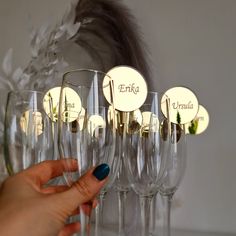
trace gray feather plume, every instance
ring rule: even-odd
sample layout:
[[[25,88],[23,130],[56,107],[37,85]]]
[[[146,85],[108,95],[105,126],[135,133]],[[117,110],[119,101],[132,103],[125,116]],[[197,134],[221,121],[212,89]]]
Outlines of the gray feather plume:
[[[80,0],[76,7],[76,13],[75,22],[82,22],[75,42],[83,48],[98,62],[99,62],[102,70],[106,71],[115,66],[120,65],[126,65],[134,67],[143,74],[147,81],[150,81],[150,70],[148,64],[148,57],[147,48],[142,38],[139,27],[135,18],[131,13],[131,12],[120,0]]]

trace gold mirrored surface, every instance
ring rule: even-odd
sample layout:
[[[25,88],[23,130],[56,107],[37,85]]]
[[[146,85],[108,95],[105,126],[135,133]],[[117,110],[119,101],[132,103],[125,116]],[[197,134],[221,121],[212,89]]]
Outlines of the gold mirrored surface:
[[[43,120],[41,112],[29,110],[25,112],[24,112],[21,118],[20,119],[20,126],[23,132],[26,133],[27,136],[33,135],[38,136],[43,133]]]
[[[106,85],[109,84],[109,77],[112,79],[114,88],[113,87],[114,97],[114,108],[117,110],[127,112],[134,111],[141,107],[145,101],[147,96],[147,85],[142,75],[138,71],[131,67],[125,66],[117,66],[108,71],[107,75],[104,79],[103,84],[103,89],[104,95],[109,103],[112,103],[110,87]]]
[[[63,102],[61,114],[62,116],[64,121],[72,122],[73,121],[79,117],[74,114],[79,114],[81,110],[81,100],[78,94],[72,89],[68,87],[66,87],[62,90],[63,92],[63,97],[62,95]],[[61,87],[56,87],[51,89],[45,94],[43,101],[43,106],[47,115],[49,116],[52,121],[58,121],[59,103],[60,97]]]
[[[156,115],[151,112],[145,111],[146,112],[142,112],[143,121],[142,122],[142,132],[158,132],[159,130],[159,120],[157,116],[158,115]]]
[[[98,129],[105,129],[106,125],[106,123],[102,116],[98,115],[93,115],[89,117],[87,125],[88,133],[92,136],[97,137],[99,136],[100,130]]]
[[[167,98],[168,96],[169,102],[170,100],[169,113],[170,120],[172,123],[181,124],[185,124],[191,122],[194,118],[198,112],[199,106],[198,100],[196,96],[190,89],[183,87],[173,87],[165,92],[162,98],[162,100]],[[164,102],[162,102],[161,109],[166,118],[168,116],[166,107]]]
[[[143,122],[143,117],[141,112],[138,108],[137,110],[130,112],[129,111],[128,124],[128,133],[131,134],[135,133],[139,131]]]
[[[134,111],[130,112],[124,112],[115,110],[115,112],[112,112],[112,108],[110,105],[109,110],[109,112],[108,121],[112,126],[114,122],[115,128],[119,134],[123,134],[124,130],[125,129],[127,133],[131,134],[139,131],[141,127],[142,123],[142,119],[143,119],[141,111],[138,109]],[[115,118],[114,120],[113,114],[115,114]]]
[[[209,114],[205,107],[204,107],[201,105],[199,105],[199,110],[195,118],[190,122],[186,124],[185,125],[186,134],[197,135],[203,133],[207,128],[209,124]]]

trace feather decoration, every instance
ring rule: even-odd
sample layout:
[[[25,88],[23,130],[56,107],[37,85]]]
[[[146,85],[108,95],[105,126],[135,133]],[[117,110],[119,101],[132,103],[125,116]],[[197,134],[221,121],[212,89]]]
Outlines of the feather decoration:
[[[101,70],[106,71],[115,66],[120,65],[126,65],[134,67],[143,74],[147,81],[150,81],[150,71],[148,63],[148,55],[147,48],[142,38],[137,22],[131,12],[121,1],[113,0],[80,0],[76,7],[76,15],[75,22],[80,22],[80,29],[77,35],[75,35],[76,39],[75,42],[83,48],[98,62],[100,62]]]
[[[3,72],[7,75],[5,76],[10,76],[12,72],[12,64],[13,50],[11,47],[7,52],[4,58],[2,65],[2,68]]]
[[[34,80],[29,80],[26,85],[28,87],[40,90],[45,90],[50,86],[54,84],[55,77],[59,77],[61,78],[64,71],[68,64],[65,60],[62,54],[62,45],[72,40],[73,36],[77,34],[80,27],[80,23],[75,23],[75,7],[78,1],[73,1],[62,18],[62,21],[53,28],[49,25],[44,25],[38,30],[32,30],[31,35],[31,52],[32,58],[27,67],[25,69],[23,74],[28,75]],[[20,82],[23,84],[25,79],[22,75]]]
[[[64,59],[62,55],[61,50],[62,45],[71,40],[75,34],[79,32],[80,23],[75,23],[75,7],[77,3],[74,1],[69,7],[67,12],[62,18],[61,23],[53,27],[48,23],[41,26],[38,30],[32,29],[30,33],[30,41],[31,59],[28,64],[24,69],[18,67],[13,73],[12,65],[13,49],[9,49],[4,58],[2,65],[2,70],[3,74],[0,78],[0,88],[6,88],[9,90],[19,90],[24,88],[42,90],[44,91],[49,86],[54,83],[55,76],[61,77],[64,70],[68,65],[68,64]]]
[[[30,34],[31,59],[27,66],[23,69],[19,68],[14,72],[12,70],[12,57],[13,51],[11,48],[7,53],[3,62],[2,68],[5,75],[0,77],[0,87],[6,87],[11,90],[14,89],[31,88],[40,90],[44,90],[54,82],[56,76],[60,77],[68,65],[63,54],[63,49],[64,45],[77,43],[82,49],[79,56],[83,58],[84,51],[86,51],[102,71],[107,71],[113,67],[119,65],[126,65],[134,67],[143,74],[147,81],[150,81],[150,74],[147,49],[144,43],[138,26],[134,17],[126,6],[121,1],[113,0],[73,0],[68,10],[62,18],[62,22],[54,27],[50,27],[50,24],[43,25],[37,30],[33,29]]]
[[[27,66],[23,69],[19,68],[13,71],[12,61],[13,49],[9,49],[4,58],[2,65],[3,75],[0,76],[0,87],[9,90],[19,90],[25,88],[31,88],[44,91],[53,84],[56,76],[60,78],[68,64],[65,60],[62,52],[64,44],[69,43],[76,44],[86,51],[100,67],[99,69],[106,72],[113,67],[119,65],[127,65],[135,68],[142,73],[149,85],[150,77],[151,77],[149,68],[147,48],[143,41],[139,28],[134,17],[131,12],[121,1],[115,0],[73,0],[68,10],[62,19],[61,23],[52,28],[50,24],[44,25],[38,30],[33,29],[30,34],[31,59]],[[2,123],[0,120],[0,137],[2,133]]]
[[[17,68],[14,72],[13,69],[13,50],[11,47],[6,53],[2,63],[2,69],[3,75],[1,76],[0,74],[0,88],[4,89],[6,91],[17,89],[17,79],[18,81],[17,75],[21,74],[20,73],[20,68]]]

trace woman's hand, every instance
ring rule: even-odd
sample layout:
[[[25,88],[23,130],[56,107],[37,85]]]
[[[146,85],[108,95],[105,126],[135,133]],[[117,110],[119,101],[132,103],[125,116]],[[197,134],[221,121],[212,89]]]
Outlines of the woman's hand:
[[[92,202],[105,183],[109,172],[109,168],[105,163],[99,166],[90,170],[70,187],[64,186],[53,186],[45,187],[45,184],[51,179],[61,175],[65,169],[66,160],[59,160],[57,161],[47,161],[32,167],[6,179],[3,183],[0,190],[0,229],[1,235],[8,236],[23,236],[27,235],[32,236],[67,236],[79,230],[79,225],[78,224],[65,225],[65,222],[68,217],[74,214],[80,205],[85,204],[84,206],[86,209],[86,203]],[[75,171],[77,168],[77,161],[71,159],[70,161],[71,171]]]

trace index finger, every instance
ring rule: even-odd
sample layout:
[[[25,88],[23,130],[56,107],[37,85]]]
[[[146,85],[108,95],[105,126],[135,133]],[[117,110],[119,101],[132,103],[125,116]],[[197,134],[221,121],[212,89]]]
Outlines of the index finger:
[[[62,175],[64,171],[76,171],[78,168],[78,162],[74,159],[71,158],[69,159],[55,160],[45,161],[35,165],[27,169],[22,172],[21,173],[25,175],[32,181],[38,185],[42,185],[46,183],[51,179]]]

